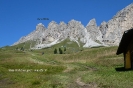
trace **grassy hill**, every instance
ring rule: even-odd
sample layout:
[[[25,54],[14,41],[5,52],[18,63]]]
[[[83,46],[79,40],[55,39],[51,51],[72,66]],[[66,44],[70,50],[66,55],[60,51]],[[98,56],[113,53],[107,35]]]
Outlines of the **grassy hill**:
[[[67,39],[63,41],[62,42],[52,46],[52,47],[45,48],[37,50],[32,50],[35,52],[39,52],[40,53],[44,52],[46,54],[50,54],[54,53],[54,51],[56,48],[58,52],[57,52],[59,55],[59,48],[61,48],[63,52],[63,53],[68,54],[78,52],[82,50],[83,50],[83,43],[79,42],[80,44],[80,48],[77,43],[69,40],[70,39]],[[13,46],[12,47],[8,46],[2,48],[4,51],[4,49],[9,50],[21,50],[23,47],[24,51],[29,51],[30,51],[30,47],[30,46],[32,42],[32,46],[31,47],[34,47],[36,43],[35,41],[30,41],[23,43]],[[66,48],[66,51],[64,51],[64,48]]]
[[[117,47],[110,47],[88,48],[84,48],[80,47],[80,49],[77,44],[68,40],[66,40],[63,42],[58,44],[51,47],[52,48],[47,48],[39,50],[35,50],[31,51],[27,49],[26,47],[24,51],[16,50],[16,47],[21,47],[24,45],[13,46],[11,47],[7,46],[3,48],[0,48],[0,88],[95,88],[93,87],[98,88],[96,87],[103,88],[132,88],[132,80],[133,74],[132,76],[132,71],[116,71],[116,68],[122,68],[124,64],[123,59],[123,55],[116,56],[118,55],[114,54],[116,53]],[[62,47],[65,46],[66,48],[65,54],[54,54],[54,49],[57,48],[65,49]],[[42,52],[44,52],[43,56]]]

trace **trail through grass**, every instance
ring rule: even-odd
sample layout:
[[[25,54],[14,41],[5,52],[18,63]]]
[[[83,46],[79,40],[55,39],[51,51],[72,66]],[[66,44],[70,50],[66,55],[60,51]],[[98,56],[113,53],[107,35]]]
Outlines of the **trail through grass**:
[[[133,78],[132,71],[117,71],[114,69],[118,68],[123,67],[124,64],[122,55],[116,56],[118,55],[115,55],[117,48],[118,47],[110,47],[90,48],[86,48],[81,51],[70,53],[72,54],[66,53],[68,54],[54,54],[53,52],[55,47],[58,47],[56,46],[53,47],[45,49],[40,50],[26,51],[20,51],[13,49],[9,49],[7,48],[3,50],[2,48],[0,51],[0,87],[11,88],[132,88],[133,85],[132,80],[133,82],[132,76]],[[44,52],[44,55],[41,54],[41,52]]]

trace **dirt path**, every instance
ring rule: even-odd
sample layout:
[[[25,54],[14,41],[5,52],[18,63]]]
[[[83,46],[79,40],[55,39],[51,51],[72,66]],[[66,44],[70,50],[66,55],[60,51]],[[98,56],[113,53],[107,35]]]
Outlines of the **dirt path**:
[[[37,59],[34,59],[30,57],[28,60],[31,62],[39,64],[44,64],[44,62]],[[29,53],[33,56],[37,56],[35,54],[31,53]]]
[[[35,54],[30,54],[33,56],[35,56]]]
[[[39,64],[43,64],[45,63],[36,59],[29,58],[29,61],[35,63]]]
[[[71,66],[66,66],[67,68],[62,72],[69,72],[75,68],[69,67]]]
[[[80,77],[76,79],[76,83],[82,88],[98,88],[97,84],[95,83],[91,83],[87,84],[81,81],[81,78]]]

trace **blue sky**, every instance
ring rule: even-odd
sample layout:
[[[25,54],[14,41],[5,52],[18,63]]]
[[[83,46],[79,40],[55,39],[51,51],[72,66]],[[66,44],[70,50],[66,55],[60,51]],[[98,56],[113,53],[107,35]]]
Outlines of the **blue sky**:
[[[85,27],[91,19],[95,18],[98,26],[100,25],[102,21],[107,21],[111,19],[116,13],[125,7],[133,2],[132,0],[0,0],[0,47],[8,45],[12,45],[12,44],[20,39],[20,37],[25,36],[34,30],[35,30],[36,26],[39,23],[43,23],[47,28],[48,23],[52,21],[56,21],[58,24],[60,21],[64,21],[66,23],[67,23],[71,20],[74,19],[81,22]],[[37,18],[47,18],[50,20],[37,20]]]

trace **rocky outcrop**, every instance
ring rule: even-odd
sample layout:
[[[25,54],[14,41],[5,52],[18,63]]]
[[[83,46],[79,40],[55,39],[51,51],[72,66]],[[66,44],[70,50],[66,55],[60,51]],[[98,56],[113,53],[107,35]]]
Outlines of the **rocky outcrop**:
[[[46,31],[44,34],[43,39],[44,37],[45,41],[52,42],[57,39],[58,39],[58,38],[60,34],[59,35],[59,30],[57,29],[59,29],[58,25],[55,21],[51,21],[53,22],[50,22]]]
[[[102,42],[102,34],[100,30],[99,30],[97,26],[96,21],[97,20],[94,19],[90,20],[90,21],[87,25],[86,27],[87,31],[88,32],[89,32],[91,39],[95,41],[99,41]]]
[[[103,44],[96,43],[93,39],[92,41],[92,38],[89,36],[91,36],[89,32],[88,33],[86,27],[85,30],[85,36],[86,42],[84,46],[82,47],[92,47],[103,46]]]
[[[40,24],[37,24],[36,29],[37,30],[35,30],[26,36],[19,38],[21,39],[12,45],[17,45],[17,44],[25,42],[30,40],[37,41],[38,44],[42,42],[39,41],[38,43],[38,40],[42,39],[42,38],[44,34],[46,29],[44,25],[42,23],[38,23]]]
[[[59,31],[61,36],[60,37],[61,41],[63,39],[66,39],[68,36],[68,34],[70,30],[67,29],[67,24],[62,21],[62,22],[59,23],[59,30],[57,31]]]
[[[78,39],[86,37],[84,36],[85,34],[84,30],[85,28],[81,23],[80,21],[72,20],[70,22],[69,20],[67,27],[68,25],[67,29],[70,31],[68,31],[68,35],[70,38],[70,40],[73,39],[77,41],[78,41]]]
[[[108,27],[108,25],[107,24],[104,20],[99,27],[100,32],[101,30],[102,35],[105,35],[106,33],[106,31]]]

